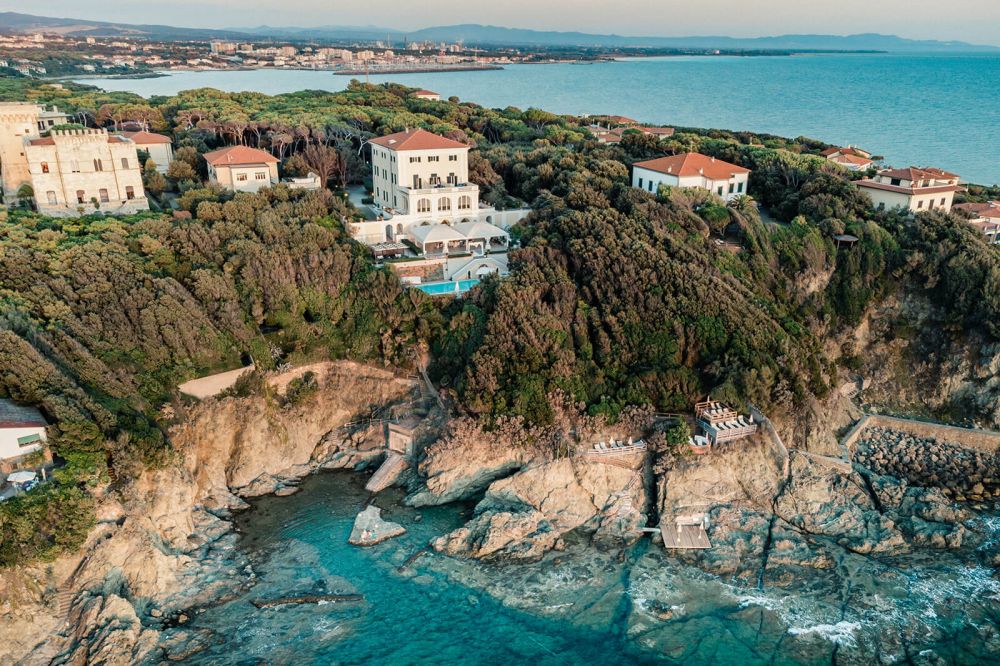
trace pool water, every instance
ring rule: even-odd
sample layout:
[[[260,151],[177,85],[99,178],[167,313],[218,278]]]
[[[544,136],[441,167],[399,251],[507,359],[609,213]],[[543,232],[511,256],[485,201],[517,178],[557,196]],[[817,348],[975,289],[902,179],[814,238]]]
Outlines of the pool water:
[[[440,295],[459,294],[467,292],[481,282],[477,279],[467,279],[465,280],[440,282],[414,285],[419,289],[430,295]]]

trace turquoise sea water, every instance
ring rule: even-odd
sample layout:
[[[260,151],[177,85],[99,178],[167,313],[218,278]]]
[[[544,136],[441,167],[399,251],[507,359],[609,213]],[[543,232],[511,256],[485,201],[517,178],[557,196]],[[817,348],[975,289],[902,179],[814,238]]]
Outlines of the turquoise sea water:
[[[499,71],[461,72],[372,76],[373,83],[390,80],[493,107],[537,107],[560,113],[615,113],[651,123],[768,132],[790,137],[805,135],[833,143],[865,146],[895,165],[934,165],[959,173],[966,182],[1000,183],[1000,55],[892,55],[823,55],[784,57],[682,57],[639,59],[588,65],[515,65]],[[80,79],[110,90],[131,90],[142,95],[167,94],[198,87],[214,87],[230,91],[251,90],[272,94],[308,89],[340,90],[351,78],[318,71],[258,70],[215,72],[182,72],[155,79]]]

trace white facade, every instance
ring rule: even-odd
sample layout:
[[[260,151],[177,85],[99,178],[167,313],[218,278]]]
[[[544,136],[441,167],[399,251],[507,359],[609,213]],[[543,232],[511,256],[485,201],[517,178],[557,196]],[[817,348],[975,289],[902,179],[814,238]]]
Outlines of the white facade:
[[[959,176],[933,168],[917,168],[912,167],[904,169],[884,169],[871,179],[858,181],[856,185],[869,195],[875,208],[880,209],[902,208],[915,213],[936,210],[950,211],[953,201],[955,192],[959,190]]]
[[[38,451],[42,448],[46,440],[45,427],[41,426],[31,427],[10,427],[0,428],[0,460],[10,460],[29,455]]]
[[[717,159],[694,153],[681,155],[633,164],[632,186],[655,194],[660,185],[671,187],[700,188],[711,192],[727,201],[739,196],[746,195],[750,171]]]

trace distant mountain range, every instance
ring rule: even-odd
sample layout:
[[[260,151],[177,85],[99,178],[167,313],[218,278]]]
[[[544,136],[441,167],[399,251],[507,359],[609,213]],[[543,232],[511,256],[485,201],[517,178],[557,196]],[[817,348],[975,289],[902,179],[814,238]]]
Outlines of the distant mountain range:
[[[666,37],[642,37],[571,32],[542,31],[472,24],[432,27],[411,31],[403,31],[375,26],[323,26],[310,28],[261,26],[249,28],[203,29],[158,25],[139,25],[89,20],[46,17],[4,11],[0,16],[0,31],[29,33],[43,31],[79,36],[126,36],[165,40],[210,39],[259,39],[266,38],[294,41],[362,41],[387,40],[400,45],[405,41],[461,41],[468,45],[489,46],[693,49],[811,51],[818,50],[853,51],[871,50],[893,52],[1000,52],[999,46],[975,45],[958,41],[913,40],[891,35],[861,34],[844,36],[830,35],[785,35],[768,37],[738,38],[722,36]]]

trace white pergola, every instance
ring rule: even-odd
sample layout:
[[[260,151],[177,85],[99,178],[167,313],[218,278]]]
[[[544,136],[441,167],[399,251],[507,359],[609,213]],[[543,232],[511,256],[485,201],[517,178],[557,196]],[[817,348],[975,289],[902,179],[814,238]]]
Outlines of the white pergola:
[[[430,225],[412,227],[409,232],[414,242],[420,246],[424,254],[447,254],[453,250],[467,251],[467,241],[466,236],[447,224],[432,224]]]
[[[507,231],[493,224],[483,221],[456,223],[453,228],[467,239],[467,247],[471,252],[474,246],[483,249],[506,249],[509,243],[509,235]]]

